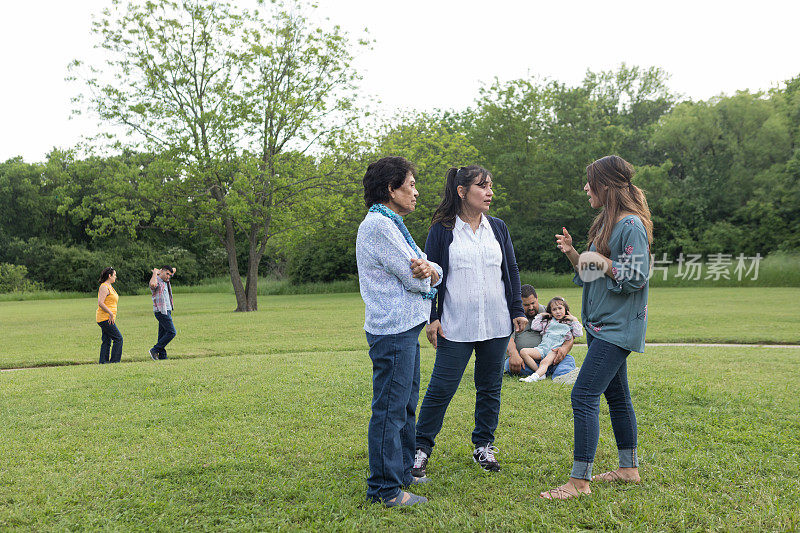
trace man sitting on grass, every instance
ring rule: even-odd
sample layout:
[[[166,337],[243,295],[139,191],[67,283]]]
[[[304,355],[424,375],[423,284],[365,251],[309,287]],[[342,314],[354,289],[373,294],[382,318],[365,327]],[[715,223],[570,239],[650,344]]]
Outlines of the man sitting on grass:
[[[527,376],[533,374],[534,370],[525,365],[519,353],[520,348],[536,348],[542,341],[541,333],[531,330],[530,326],[538,313],[545,312],[545,307],[539,304],[537,294],[533,286],[526,284],[521,286],[522,301],[525,313],[529,321],[525,329],[521,332],[512,334],[506,351],[507,357],[504,364],[504,372],[512,375]],[[580,369],[576,367],[575,359],[569,354],[575,339],[569,339],[556,349],[557,354],[555,359],[547,371],[546,375],[552,378],[555,383],[574,384]]]

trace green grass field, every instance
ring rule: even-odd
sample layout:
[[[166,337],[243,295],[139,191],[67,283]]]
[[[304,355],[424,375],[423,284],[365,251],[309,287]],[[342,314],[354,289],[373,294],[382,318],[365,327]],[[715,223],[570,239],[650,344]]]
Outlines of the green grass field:
[[[734,264],[722,269],[730,279],[709,275],[708,265],[703,263],[699,277],[697,270],[691,270],[688,280],[678,276],[678,265],[671,266],[665,280],[662,270],[655,271],[651,281],[651,288],[679,287],[684,288],[721,288],[800,287],[800,253],[774,252],[759,262],[758,275],[753,271],[743,272],[742,279],[738,281]],[[264,296],[287,295],[311,295],[359,292],[358,278],[353,274],[347,279],[329,282],[314,282],[294,284],[287,278],[279,279],[268,275],[258,279],[257,294]],[[182,285],[179,277],[174,288],[176,294],[197,293],[209,294],[213,293],[233,295],[233,289],[229,276],[202,279],[197,285]],[[92,294],[39,289],[27,292],[0,293],[0,302],[86,298]],[[536,287],[573,288],[572,274],[560,274],[544,271],[520,271],[521,282],[531,284]],[[150,273],[143,273],[142,283],[136,294],[150,295],[146,283]]]
[[[259,297],[259,311],[255,313],[232,313],[235,303],[230,294],[176,294],[174,321],[179,334],[169,347],[170,356],[177,358],[251,354],[363,350],[366,345],[363,330],[363,304],[358,293]],[[800,343],[800,288],[651,288],[647,337],[648,342]],[[100,329],[94,321],[96,298],[0,302],[0,324],[4,346],[0,346],[0,368],[97,362],[99,357]],[[124,336],[123,362],[149,360],[147,350],[155,343],[157,328],[149,296],[122,296],[117,325]],[[575,316],[580,316],[580,288],[539,290],[542,303],[555,295],[565,296]],[[759,310],[766,307],[774,312],[767,316]]]
[[[450,408],[428,470],[434,481],[419,490],[431,503],[414,509],[387,509],[364,502],[367,472],[366,432],[371,394],[371,369],[362,328],[363,307],[357,294],[261,297],[258,313],[236,314],[229,295],[184,294],[175,299],[178,336],[170,346],[171,361],[152,362],[146,354],[157,328],[147,297],[122,297],[119,324],[125,338],[124,364],[27,369],[0,373],[0,530],[331,530],[492,531],[610,529],[668,531],[788,531],[800,529],[800,411],[798,383],[800,348],[739,348],[653,347],[629,360],[631,389],[638,416],[643,485],[634,487],[594,484],[592,497],[563,503],[539,500],[538,493],[564,481],[571,465],[572,429],[569,387],[546,382],[529,385],[507,377],[496,443],[504,470],[494,475],[483,474],[472,462],[470,440],[474,399],[470,367]],[[651,290],[648,340],[799,343],[800,289],[662,289]],[[100,329],[93,323],[94,299],[0,303],[0,366],[13,367],[91,362],[96,361]],[[603,405],[596,470],[615,467],[616,456],[607,410]],[[433,363],[433,350],[423,350],[422,389],[426,388]],[[541,290],[542,300],[559,293],[578,307],[578,290]],[[757,316],[755,310],[766,305],[778,311],[773,317]],[[581,345],[573,350],[580,364],[586,352]]]

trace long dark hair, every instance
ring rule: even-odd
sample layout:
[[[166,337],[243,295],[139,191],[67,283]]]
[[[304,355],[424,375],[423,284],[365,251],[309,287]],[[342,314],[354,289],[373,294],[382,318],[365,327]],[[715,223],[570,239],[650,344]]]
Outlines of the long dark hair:
[[[651,219],[651,214],[643,191],[631,183],[634,172],[632,165],[619,156],[611,155],[597,160],[587,166],[587,179],[592,192],[601,202],[603,207],[600,213],[595,218],[589,231],[587,249],[594,242],[597,251],[602,255],[610,257],[608,242],[620,213],[628,212],[637,215],[641,220],[646,230],[649,247],[653,243],[653,225]]]
[[[452,167],[447,171],[445,186],[441,202],[434,213],[432,219],[431,226],[440,223],[446,228],[451,229],[454,227],[456,216],[461,212],[462,206],[462,200],[458,193],[457,186],[461,186],[467,189],[474,184],[479,186],[485,184],[491,175],[488,170],[477,165],[471,165],[458,168]]]
[[[115,269],[111,267],[107,267],[102,270],[99,280],[101,284],[108,280],[108,279],[115,271]]]
[[[570,323],[569,319],[567,319],[567,315],[569,315],[570,311],[569,305],[563,297],[557,296],[549,301],[546,307],[546,313],[550,314],[550,319],[554,319],[552,312],[552,308],[556,303],[560,303],[564,307],[565,311],[565,316],[558,322],[565,323]]]

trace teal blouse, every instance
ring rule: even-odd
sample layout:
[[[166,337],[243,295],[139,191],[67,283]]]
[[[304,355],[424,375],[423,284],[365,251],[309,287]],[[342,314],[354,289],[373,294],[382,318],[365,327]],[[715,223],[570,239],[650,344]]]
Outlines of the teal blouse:
[[[609,240],[610,258],[612,262],[612,277],[606,276],[594,281],[585,282],[576,274],[573,281],[583,288],[582,297],[582,321],[587,331],[594,337],[598,338],[627,350],[641,353],[644,351],[649,285],[650,255],[646,230],[639,217],[630,214],[615,224]],[[597,251],[593,243],[589,251]]]

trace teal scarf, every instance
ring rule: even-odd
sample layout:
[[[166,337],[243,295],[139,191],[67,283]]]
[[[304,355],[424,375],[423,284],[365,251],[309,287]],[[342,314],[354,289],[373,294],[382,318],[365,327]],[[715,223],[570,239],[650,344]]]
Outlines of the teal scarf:
[[[368,211],[381,214],[392,220],[413,250],[417,253],[418,257],[422,257],[422,252],[419,247],[415,244],[413,238],[399,215],[384,205],[382,204],[373,204]],[[422,293],[423,298],[431,300],[436,296],[438,290],[434,288],[429,293]]]

